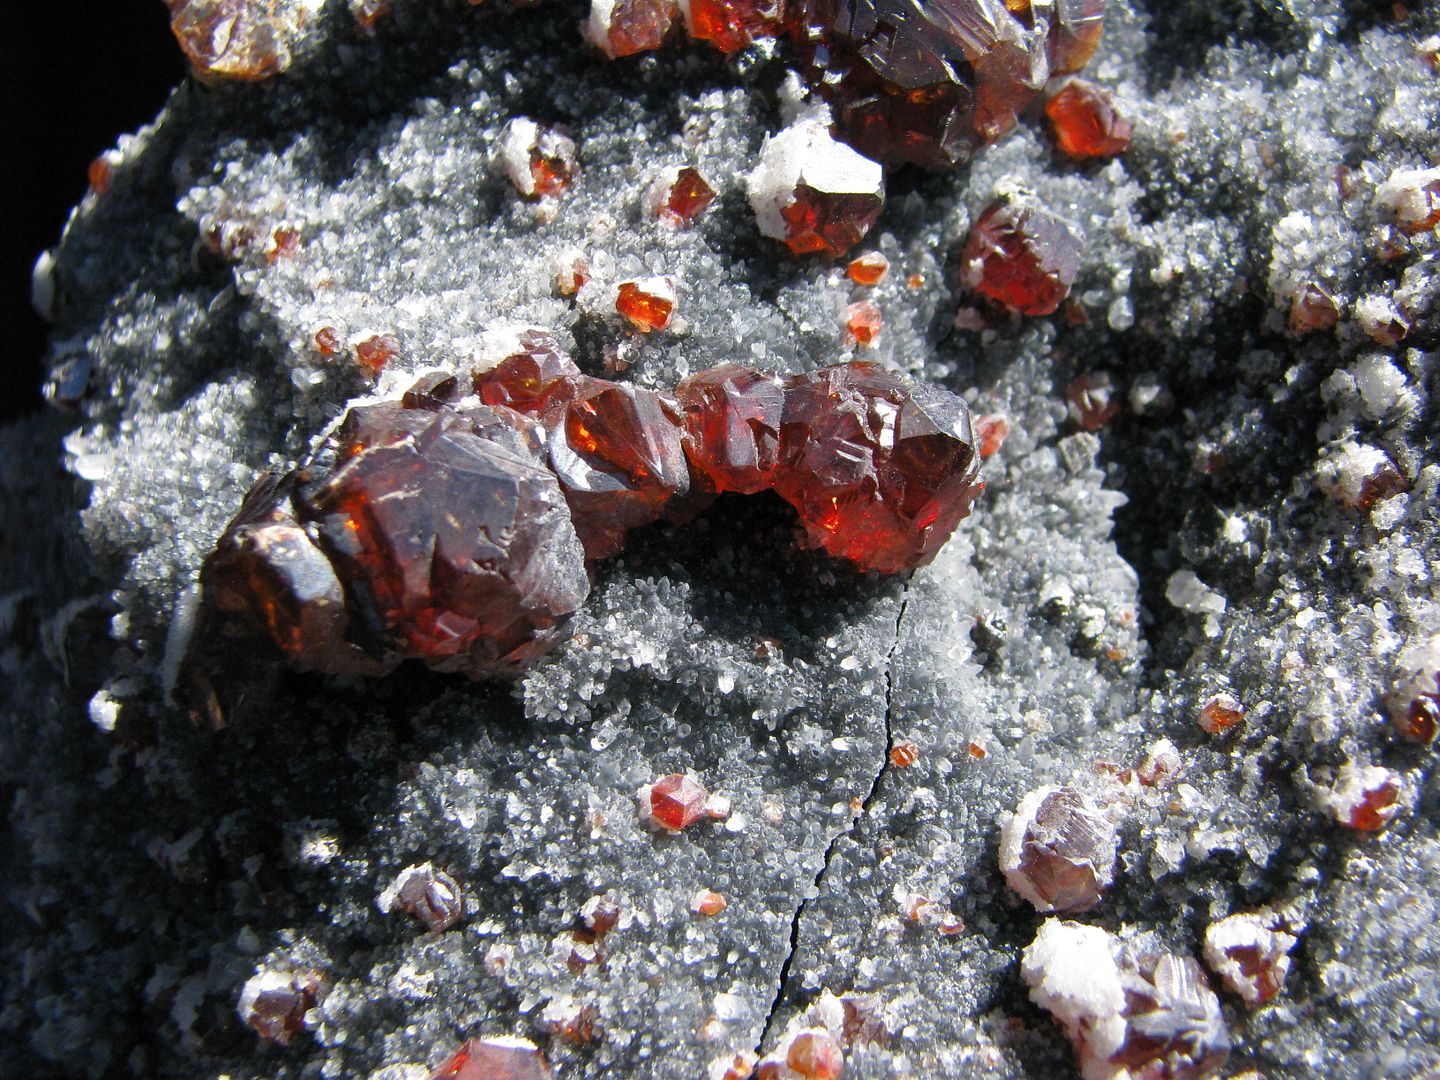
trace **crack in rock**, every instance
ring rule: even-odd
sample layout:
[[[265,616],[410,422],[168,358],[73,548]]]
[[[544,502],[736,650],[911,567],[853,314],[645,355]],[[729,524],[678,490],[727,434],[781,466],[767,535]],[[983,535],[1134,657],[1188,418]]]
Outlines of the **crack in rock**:
[[[762,1056],[765,1045],[770,1041],[771,1032],[789,987],[793,963],[799,951],[800,930],[811,901],[820,895],[820,889],[841,840],[853,834],[868,812],[891,766],[891,752],[894,747],[893,716],[893,661],[901,639],[902,623],[908,607],[914,571],[910,571],[906,576],[896,617],[892,641],[885,655],[885,706],[883,714],[884,740],[880,762],[858,812],[852,814],[847,825],[832,837],[826,848],[822,862],[811,883],[810,896],[802,897],[792,919],[790,931],[790,946],[781,967],[776,991],[754,1050],[756,1057]]]

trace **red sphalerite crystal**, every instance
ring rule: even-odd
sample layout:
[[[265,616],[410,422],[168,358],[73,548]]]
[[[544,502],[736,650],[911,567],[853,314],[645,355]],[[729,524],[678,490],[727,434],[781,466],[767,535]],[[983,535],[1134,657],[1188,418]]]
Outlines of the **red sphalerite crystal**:
[[[1034,5],[1020,0],[944,0],[922,4],[896,0],[796,0],[787,22],[808,66],[807,75],[832,107],[840,136],[867,156],[890,164],[913,163],[929,168],[950,168],[1014,128],[1017,114],[1037,96],[1050,76],[1083,68],[1099,39],[1105,0],[1062,0],[1057,4]]]
[[[986,414],[974,418],[973,427],[979,443],[979,451],[982,458],[988,458],[999,451],[1010,433],[1010,426],[1007,419],[1001,414]]]
[[[1386,706],[1394,729],[1404,740],[1424,745],[1434,742],[1440,729],[1440,632],[1410,643],[1397,658],[1392,688],[1386,697]]]
[[[883,316],[879,307],[871,301],[863,300],[847,305],[845,321],[848,337],[859,346],[866,347],[872,344],[879,335],[883,325]]]
[[[615,309],[636,329],[644,333],[663,329],[669,324],[677,302],[677,296],[673,280],[662,275],[620,282]]]
[[[398,339],[394,335],[386,333],[375,333],[367,336],[356,342],[354,347],[356,362],[368,373],[373,376],[379,375],[393,358],[399,354],[400,346]]]
[[[652,523],[684,504],[691,484],[684,452],[677,408],[654,391],[581,376],[558,424],[550,431],[549,464],[559,480],[587,558],[600,560],[622,550],[628,530]]]
[[[313,347],[323,357],[331,357],[340,351],[342,344],[339,331],[331,326],[324,326],[315,332],[312,339]]]
[[[1113,881],[1118,840],[1115,829],[1094,802],[1082,792],[1069,788],[1042,788],[1027,795],[1001,829],[1000,864],[1009,886],[1043,912],[1077,912],[1093,909]]]
[[[552,125],[539,123],[527,117],[519,117],[509,123],[501,140],[499,151],[500,161],[507,175],[518,192],[529,200],[559,195],[570,186],[578,169],[578,150],[575,143],[563,129]]]
[[[1045,111],[1050,121],[1058,148],[1068,157],[1079,160],[1101,157],[1113,157],[1125,153],[1133,135],[1133,123],[1116,110],[1110,93],[1102,87],[1085,80],[1074,79],[1046,102]]]
[[[889,268],[889,259],[881,252],[869,252],[851,260],[847,267],[847,273],[856,284],[864,286],[873,286],[879,284],[884,278]]]
[[[652,188],[650,198],[656,216],[662,221],[677,227],[690,224],[704,212],[716,198],[716,192],[697,169],[692,166],[685,166],[678,169],[667,170]]]
[[[1121,951],[1118,967],[1126,1002],[1124,1013],[1126,1032],[1122,1046],[1108,1058],[1107,1065],[1128,1068],[1130,1076],[1190,1080],[1202,1080],[1220,1072],[1230,1053],[1231,1041],[1218,1000],[1198,962],[1193,957],[1166,951],[1140,954],[1128,948]]]
[[[537,330],[524,330],[518,334],[516,351],[505,357],[491,368],[475,371],[473,378],[475,391],[486,405],[503,406],[528,416],[544,417],[553,408],[566,402],[573,392],[573,380],[581,374],[571,358],[548,333]]]
[[[460,886],[452,876],[428,863],[405,868],[381,898],[382,907],[388,911],[403,910],[425,924],[427,929],[436,933],[446,930],[460,920],[464,912],[464,900]]]
[[[1322,798],[1331,814],[1340,824],[1359,831],[1373,832],[1381,830],[1393,820],[1400,808],[1401,780],[1398,774],[1381,766],[1364,766],[1351,763],[1341,767],[1331,788]]]
[[[317,5],[305,0],[168,0],[172,31],[197,77],[203,80],[232,79],[246,81],[259,81],[286,70],[293,63],[295,49]]]
[[[1084,243],[1066,222],[1027,200],[1001,199],[985,210],[973,225],[961,258],[961,277],[963,284],[1011,309],[1027,315],[1052,315],[1069,293],[1079,269]]]
[[[590,15],[585,27],[586,38],[613,60],[660,48],[673,24],[677,10],[676,0],[592,0]]]
[[[832,256],[842,255],[864,238],[884,207],[883,171],[878,164],[833,139],[823,123],[805,119],[766,139],[756,168],[748,178],[749,199],[762,234],[784,242],[797,255],[820,253]]]
[[[1288,321],[1289,328],[1293,333],[1302,334],[1331,329],[1339,322],[1340,307],[1333,295],[1321,285],[1310,282],[1298,290],[1292,298]]]
[[[647,804],[646,811],[655,824],[670,832],[679,832],[706,817],[705,808],[708,794],[703,786],[694,778],[684,774],[671,774],[657,781],[647,789],[645,799]]]
[[[1102,430],[1120,411],[1119,395],[1108,372],[1086,372],[1073,380],[1067,391],[1073,417],[1084,430],[1092,432]]]
[[[967,405],[952,394],[909,382],[875,364],[859,362],[829,367],[787,380],[776,491],[796,508],[811,544],[862,568],[891,574],[929,563],[981,491],[976,448]]]
[[[307,969],[287,971],[262,970],[250,978],[242,988],[237,1010],[242,1020],[264,1040],[284,1046],[306,1030],[305,1015],[323,999],[325,983],[321,972]]]
[[[818,1027],[800,1032],[790,1040],[786,1053],[786,1065],[807,1080],[837,1080],[844,1072],[844,1054],[838,1041],[826,1028]]]
[[[1206,929],[1203,954],[1207,965],[1221,978],[1227,988],[1253,1007],[1269,1002],[1280,993],[1291,967],[1290,952],[1298,942],[1298,932],[1304,927],[1295,925],[1284,915],[1271,910],[1233,915],[1213,922]]]
[[[728,905],[726,898],[720,893],[707,889],[702,889],[695,894],[691,902],[691,908],[697,914],[708,917],[713,917],[722,913]]]
[[[1244,721],[1245,708],[1239,699],[1228,693],[1221,692],[1213,695],[1202,705],[1198,722],[1200,727],[1209,734],[1218,734]]]
[[[681,8],[689,34],[692,38],[709,42],[722,52],[731,53],[746,47],[758,39],[777,36],[784,30],[785,0],[681,0]]]
[[[686,452],[693,468],[709,480],[716,490],[751,494],[766,490],[773,486],[785,398],[783,381],[778,377],[729,363],[699,373],[684,380],[675,391],[684,415]]]
[[[502,1036],[470,1039],[431,1074],[431,1080],[553,1080],[553,1074],[543,1053],[531,1042],[523,1038]]]

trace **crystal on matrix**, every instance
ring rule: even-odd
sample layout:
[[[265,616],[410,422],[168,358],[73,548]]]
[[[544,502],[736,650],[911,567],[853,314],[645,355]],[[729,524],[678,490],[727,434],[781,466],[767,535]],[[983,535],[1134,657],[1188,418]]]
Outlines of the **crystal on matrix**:
[[[306,969],[281,971],[262,969],[249,979],[242,988],[237,1007],[239,1017],[264,1040],[284,1046],[307,1029],[306,1016],[324,998],[325,982],[320,972]]]
[[[883,326],[883,315],[878,305],[868,300],[855,301],[846,307],[845,324],[848,338],[861,348],[871,346],[878,337]]]
[[[961,257],[961,277],[963,284],[1014,311],[1028,315],[1051,315],[1068,295],[1079,270],[1084,243],[1068,223],[1028,199],[1001,199],[990,205],[974,223]]]
[[[354,345],[355,360],[361,368],[371,376],[378,376],[385,368],[400,352],[400,343],[394,335],[386,333],[373,333],[361,337]]]
[[[898,740],[889,751],[890,762],[897,768],[907,768],[914,765],[919,760],[920,752],[918,746],[911,740]]]
[[[876,286],[883,280],[889,269],[889,259],[881,252],[869,252],[853,258],[847,266],[847,272],[852,281],[861,286]]]
[[[1376,206],[1389,215],[1400,230],[1409,235],[1416,235],[1440,227],[1440,166],[1397,170],[1377,188],[1374,199]]]
[[[1298,942],[1300,929],[1285,916],[1275,912],[1264,911],[1231,915],[1213,922],[1206,928],[1203,954],[1207,965],[1219,976],[1228,990],[1240,997],[1251,1007],[1262,1005],[1277,996],[1283,987],[1291,966],[1290,953]]]
[[[790,18],[791,33],[808,67],[807,74],[831,106],[841,137],[867,156],[891,165],[908,163],[934,169],[951,168],[1014,128],[1018,113],[1037,97],[1050,75],[1079,70],[1093,51],[1103,24],[1104,0],[1065,0],[1057,4],[1006,3],[1001,0],[949,0],[912,4],[901,0],[797,0]]]
[[[460,886],[451,875],[427,862],[406,868],[379,896],[376,904],[383,912],[404,911],[424,923],[427,929],[437,933],[448,929],[460,920],[464,912],[464,900]]]
[[[585,36],[590,42],[612,59],[630,56],[660,48],[664,43],[677,13],[676,0],[592,0],[590,14],[585,26]]]
[[[651,187],[647,200],[652,213],[660,220],[677,228],[693,223],[713,202],[717,193],[697,168],[689,165],[665,170]]]
[[[1210,696],[1201,707],[1198,722],[1200,728],[1209,734],[1218,734],[1243,722],[1246,710],[1242,702],[1232,694],[1221,692]]]
[[[1399,653],[1390,692],[1386,697],[1386,707],[1395,731],[1407,741],[1423,744],[1434,743],[1440,723],[1440,632],[1413,642]]]
[[[1203,970],[1193,958],[1164,950],[1144,951],[1120,944],[1101,928],[1049,918],[1023,953],[1021,973],[1034,1002],[1051,1013],[1064,1028],[1075,1048],[1083,1077],[1201,1080],[1219,1074],[1228,1058],[1231,1041],[1218,1000],[1208,985]]]
[[[784,26],[785,0],[679,0],[688,33],[694,39],[708,42],[722,52],[732,53],[751,45],[755,40],[779,36]]]
[[[685,450],[693,467],[718,490],[749,494],[767,490],[773,485],[778,460],[780,431],[785,401],[784,383],[779,377],[730,363],[703,371],[682,381],[675,392],[685,419]]]
[[[1295,292],[1291,300],[1288,325],[1291,332],[1300,335],[1332,329],[1340,319],[1340,307],[1334,296],[1322,286],[1310,281]]]
[[[619,283],[616,310],[637,330],[643,333],[662,330],[669,325],[677,303],[677,296],[673,279],[663,276],[653,276]]]
[[[511,120],[502,137],[499,150],[500,163],[516,190],[528,200],[559,195],[570,187],[578,168],[578,151],[575,142],[560,127],[539,123],[529,118],[521,117]]]
[[[524,1038],[504,1036],[469,1039],[432,1073],[430,1080],[553,1080],[553,1073],[544,1055],[535,1044]]]
[[[1011,888],[1042,912],[1081,912],[1094,907],[1113,881],[1118,839],[1114,827],[1088,795],[1071,788],[1042,788],[1027,795],[1001,829],[1000,865]]]
[[[489,368],[477,366],[472,378],[475,391],[486,405],[503,406],[524,415],[545,418],[569,401],[581,372],[571,358],[548,333],[537,329],[526,329],[518,333],[513,350]]]
[[[1098,85],[1082,79],[1073,79],[1047,101],[1045,108],[1058,148],[1069,158],[1080,160],[1118,156],[1128,149],[1134,130],[1133,123],[1117,111],[1109,91]]]
[[[800,1032],[791,1038],[786,1049],[785,1060],[789,1068],[807,1080],[838,1080],[844,1072],[845,1061],[843,1051],[838,1040],[825,1027],[817,1027]]]
[[[1399,813],[1402,781],[1398,774],[1381,766],[1348,763],[1338,768],[1333,785],[1321,793],[1320,801],[1336,821],[1349,828],[1364,832],[1375,832],[1384,829]]]
[[[702,889],[693,896],[691,903],[691,909],[697,914],[708,917],[715,917],[724,911],[729,904],[724,895],[709,889]]]
[[[879,164],[835,140],[823,123],[812,119],[797,122],[765,140],[758,165],[748,177],[749,199],[762,234],[785,243],[796,255],[819,253],[838,258],[862,240],[877,219],[884,204],[883,170]]]
[[[1098,371],[1084,373],[1076,377],[1067,389],[1071,415],[1084,431],[1094,432],[1102,430],[1121,411],[1118,391],[1108,372]]]
[[[197,77],[207,81],[232,80],[259,81],[283,72],[292,65],[297,47],[324,0],[168,0],[172,31]]]
[[[706,817],[705,805],[708,797],[706,789],[694,778],[685,774],[670,774],[641,790],[641,812],[659,828],[671,832],[678,833]]]
[[[794,377],[787,381],[776,491],[797,510],[810,545],[869,570],[894,573],[928,564],[980,494],[979,461],[967,405],[955,395],[910,382],[876,364],[853,362]]]

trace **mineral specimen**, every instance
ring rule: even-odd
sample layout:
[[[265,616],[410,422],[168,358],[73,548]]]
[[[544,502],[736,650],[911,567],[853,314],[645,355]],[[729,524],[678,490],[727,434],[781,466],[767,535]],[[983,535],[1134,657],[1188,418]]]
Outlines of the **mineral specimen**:
[[[1104,0],[1064,0],[1059,4],[1003,3],[999,0],[958,0],[950,3],[906,4],[896,0],[798,0],[790,19],[793,37],[810,66],[811,78],[831,105],[842,137],[864,154],[888,164],[913,163],[929,168],[950,168],[1014,128],[1018,114],[1039,94],[1049,76],[1080,70],[1094,52],[1103,24]]]
[[[1424,744],[1434,743],[1440,723],[1440,632],[1418,639],[1407,646],[1396,660],[1392,688],[1386,698],[1386,706],[1393,727],[1400,736],[1408,741]]]
[[[875,364],[856,362],[790,378],[786,384],[775,491],[796,508],[810,545],[869,569],[892,574],[929,563],[980,494],[979,461],[967,407],[955,396],[908,382]]]
[[[1320,793],[1321,803],[1338,823],[1357,831],[1374,832],[1384,829],[1395,817],[1401,808],[1399,800],[1402,790],[1402,780],[1398,774],[1381,766],[1355,764],[1351,762],[1340,767],[1331,786]]]
[[[570,187],[578,167],[578,154],[575,142],[561,128],[522,117],[514,120],[508,125],[499,147],[500,164],[516,189],[527,200],[559,195]]]
[[[678,833],[706,817],[705,809],[708,793],[697,780],[687,774],[671,774],[646,787],[641,794],[642,813],[657,826],[666,831]]]
[[[874,343],[880,332],[883,325],[883,316],[879,307],[871,301],[861,300],[848,305],[845,314],[845,323],[848,337],[861,347],[867,347]]]
[[[1118,837],[1112,824],[1088,796],[1072,788],[1043,788],[1027,794],[1001,828],[1000,865],[1011,888],[1042,912],[1080,912],[1093,908],[1113,881]]]
[[[780,430],[785,402],[784,384],[779,377],[728,363],[685,379],[675,391],[684,413],[686,452],[694,469],[718,490],[752,494],[772,488],[778,462]]]
[[[1068,294],[1079,270],[1084,242],[1065,221],[1027,199],[1017,198],[993,202],[975,221],[961,256],[961,280],[964,285],[1011,309],[1026,315],[1052,315]]]
[[[778,36],[782,32],[785,6],[784,0],[679,0],[689,34],[694,39],[708,42],[723,52],[730,53],[745,48],[758,39]]]
[[[431,1074],[431,1080],[552,1080],[553,1074],[544,1054],[531,1042],[523,1038],[502,1036],[470,1039]]]
[[[824,124],[816,120],[803,120],[766,139],[760,154],[760,162],[748,177],[749,199],[762,234],[785,243],[797,255],[819,253],[834,257],[844,254],[862,240],[878,217],[884,203],[883,171],[880,165],[833,139]]]
[[[1264,911],[1232,915],[1212,923],[1205,930],[1204,961],[1223,981],[1227,989],[1243,999],[1247,1005],[1254,1007],[1270,1001],[1280,993],[1291,967],[1290,953],[1298,942],[1299,926],[1281,913]]]
[[[306,1016],[324,997],[325,983],[320,973],[312,970],[279,971],[262,969],[247,981],[242,988],[237,1008],[239,1017],[263,1039],[283,1046],[306,1030]]]
[[[1082,79],[1073,79],[1046,102],[1045,111],[1050,121],[1058,148],[1068,157],[1078,160],[1118,156],[1126,151],[1133,135],[1133,123],[1117,111],[1109,93],[1102,87]]]
[[[1231,694],[1222,692],[1213,695],[1207,699],[1201,707],[1198,723],[1202,730],[1210,734],[1217,734],[1244,722],[1245,708],[1242,702]]]
[[[377,906],[384,912],[403,910],[425,924],[428,931],[439,932],[448,929],[460,920],[464,912],[463,896],[459,885],[452,876],[427,862],[406,868],[378,897]]]
[[[585,26],[586,38],[612,59],[657,49],[664,43],[677,13],[676,0],[592,0],[590,14]]]
[[[673,280],[663,276],[653,276],[619,283],[616,309],[636,330],[645,333],[664,329],[669,323],[676,305],[677,297]]]
[[[717,194],[698,169],[691,165],[666,170],[651,187],[648,200],[653,212],[661,221],[676,227],[691,224],[711,205]]]
[[[887,274],[889,267],[889,259],[881,252],[869,252],[852,259],[847,267],[847,273],[856,284],[864,286],[873,286],[879,284]]]
[[[261,80],[285,71],[294,62],[294,52],[308,25],[316,18],[324,0],[168,0],[172,30],[196,76],[204,80],[232,79],[246,81]]]
[[[1209,988],[1203,971],[1194,959],[1163,950],[1150,952],[1118,944],[1103,929],[1049,918],[1023,953],[1021,972],[1033,1000],[1060,1021],[1074,1044],[1083,1076],[1097,1080],[1146,1077],[1156,1080],[1200,1080],[1218,1074],[1228,1057],[1231,1042],[1216,996]]]

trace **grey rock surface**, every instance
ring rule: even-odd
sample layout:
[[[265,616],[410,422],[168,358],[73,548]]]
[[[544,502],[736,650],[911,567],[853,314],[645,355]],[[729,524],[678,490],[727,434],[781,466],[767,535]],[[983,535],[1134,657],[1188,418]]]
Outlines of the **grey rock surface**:
[[[614,63],[583,46],[573,3],[518,10],[400,0],[370,34],[332,1],[289,74],[261,85],[181,86],[153,126],[120,141],[111,190],[85,198],[47,266],[57,376],[89,378],[79,416],[49,415],[0,431],[0,781],[8,811],[0,965],[0,1072],[7,1076],[422,1077],[470,1035],[520,1034],[543,1043],[559,1077],[700,1077],[711,1062],[773,1043],[823,990],[876,995],[891,1019],[888,1043],[852,1049],[846,1076],[1071,1076],[1074,1057],[1059,1028],[1027,999],[1018,962],[1042,918],[1007,890],[995,859],[1000,818],[1037,786],[1068,783],[1108,799],[1121,823],[1117,884],[1085,921],[1198,956],[1209,921],[1267,904],[1292,904],[1307,921],[1285,992],[1261,1010],[1224,999],[1235,1044],[1229,1074],[1419,1078],[1440,1067],[1440,847],[1435,750],[1396,741],[1383,712],[1397,654],[1439,629],[1440,245],[1433,229],[1382,260],[1383,185],[1396,172],[1440,163],[1440,7],[1331,2],[1115,3],[1090,76],[1116,90],[1138,127],[1123,159],[1084,168],[1058,161],[1038,117],[949,177],[894,173],[872,242],[893,264],[874,297],[886,324],[869,357],[952,389],[1011,424],[977,511],[932,565],[898,580],[860,575],[793,546],[794,523],[777,499],[726,500],[689,527],[647,529],[601,575],[568,643],[511,688],[405,670],[383,681],[290,677],[253,717],[217,732],[196,726],[168,694],[194,612],[199,564],[259,473],[293,467],[357,395],[395,393],[419,370],[463,368],[498,324],[545,325],[588,367],[657,388],[723,360],[793,372],[853,357],[841,312],[860,293],[835,265],[790,259],[758,233],[742,187],[764,135],[782,124],[764,51],[728,63],[697,45]],[[975,213],[1014,185],[1028,187],[1087,236],[1074,316],[956,329],[955,257]],[[503,125],[519,114],[568,123],[581,149],[579,182],[548,210],[517,198],[494,159]],[[258,969],[321,968],[330,991],[290,1047],[263,1046],[235,1015],[240,988]],[[1401,814],[1379,835],[1341,828],[1327,812],[1327,783],[1346,762],[1386,765],[1404,780]],[[731,817],[671,836],[645,829],[636,789],[683,770],[734,802]],[[376,903],[406,865],[441,865],[465,887],[466,918],[441,934]],[[665,228],[643,210],[648,177],[678,163],[698,164],[721,197],[694,229]],[[614,283],[648,272],[675,277],[681,304],[670,330],[640,338],[613,315]],[[347,338],[384,330],[403,348],[376,385],[312,345],[326,325]],[[1076,373],[1110,371],[1127,407],[1098,435],[1076,429],[1064,393]],[[1345,468],[1369,447],[1390,456],[1411,489],[1360,510],[1344,502]],[[578,910],[604,892],[624,911],[597,964],[569,963]],[[1335,329],[1298,337],[1285,328],[1294,295],[1323,284],[1343,311]],[[1208,736],[1195,723],[1201,702],[1222,689],[1247,705],[1243,727]],[[1151,786],[1124,779],[1162,738],[1176,746],[1180,771]],[[602,1037],[582,1046],[551,1035],[550,1023],[590,1004]],[[1411,325],[1401,342],[1377,343],[1367,313],[1390,302]],[[580,251],[594,279],[570,300],[553,283]],[[964,920],[959,934],[910,917],[920,896]],[[718,917],[690,910],[701,887],[728,898]],[[279,226],[299,232],[296,254],[268,257]],[[888,752],[907,739],[919,758],[899,768]]]

